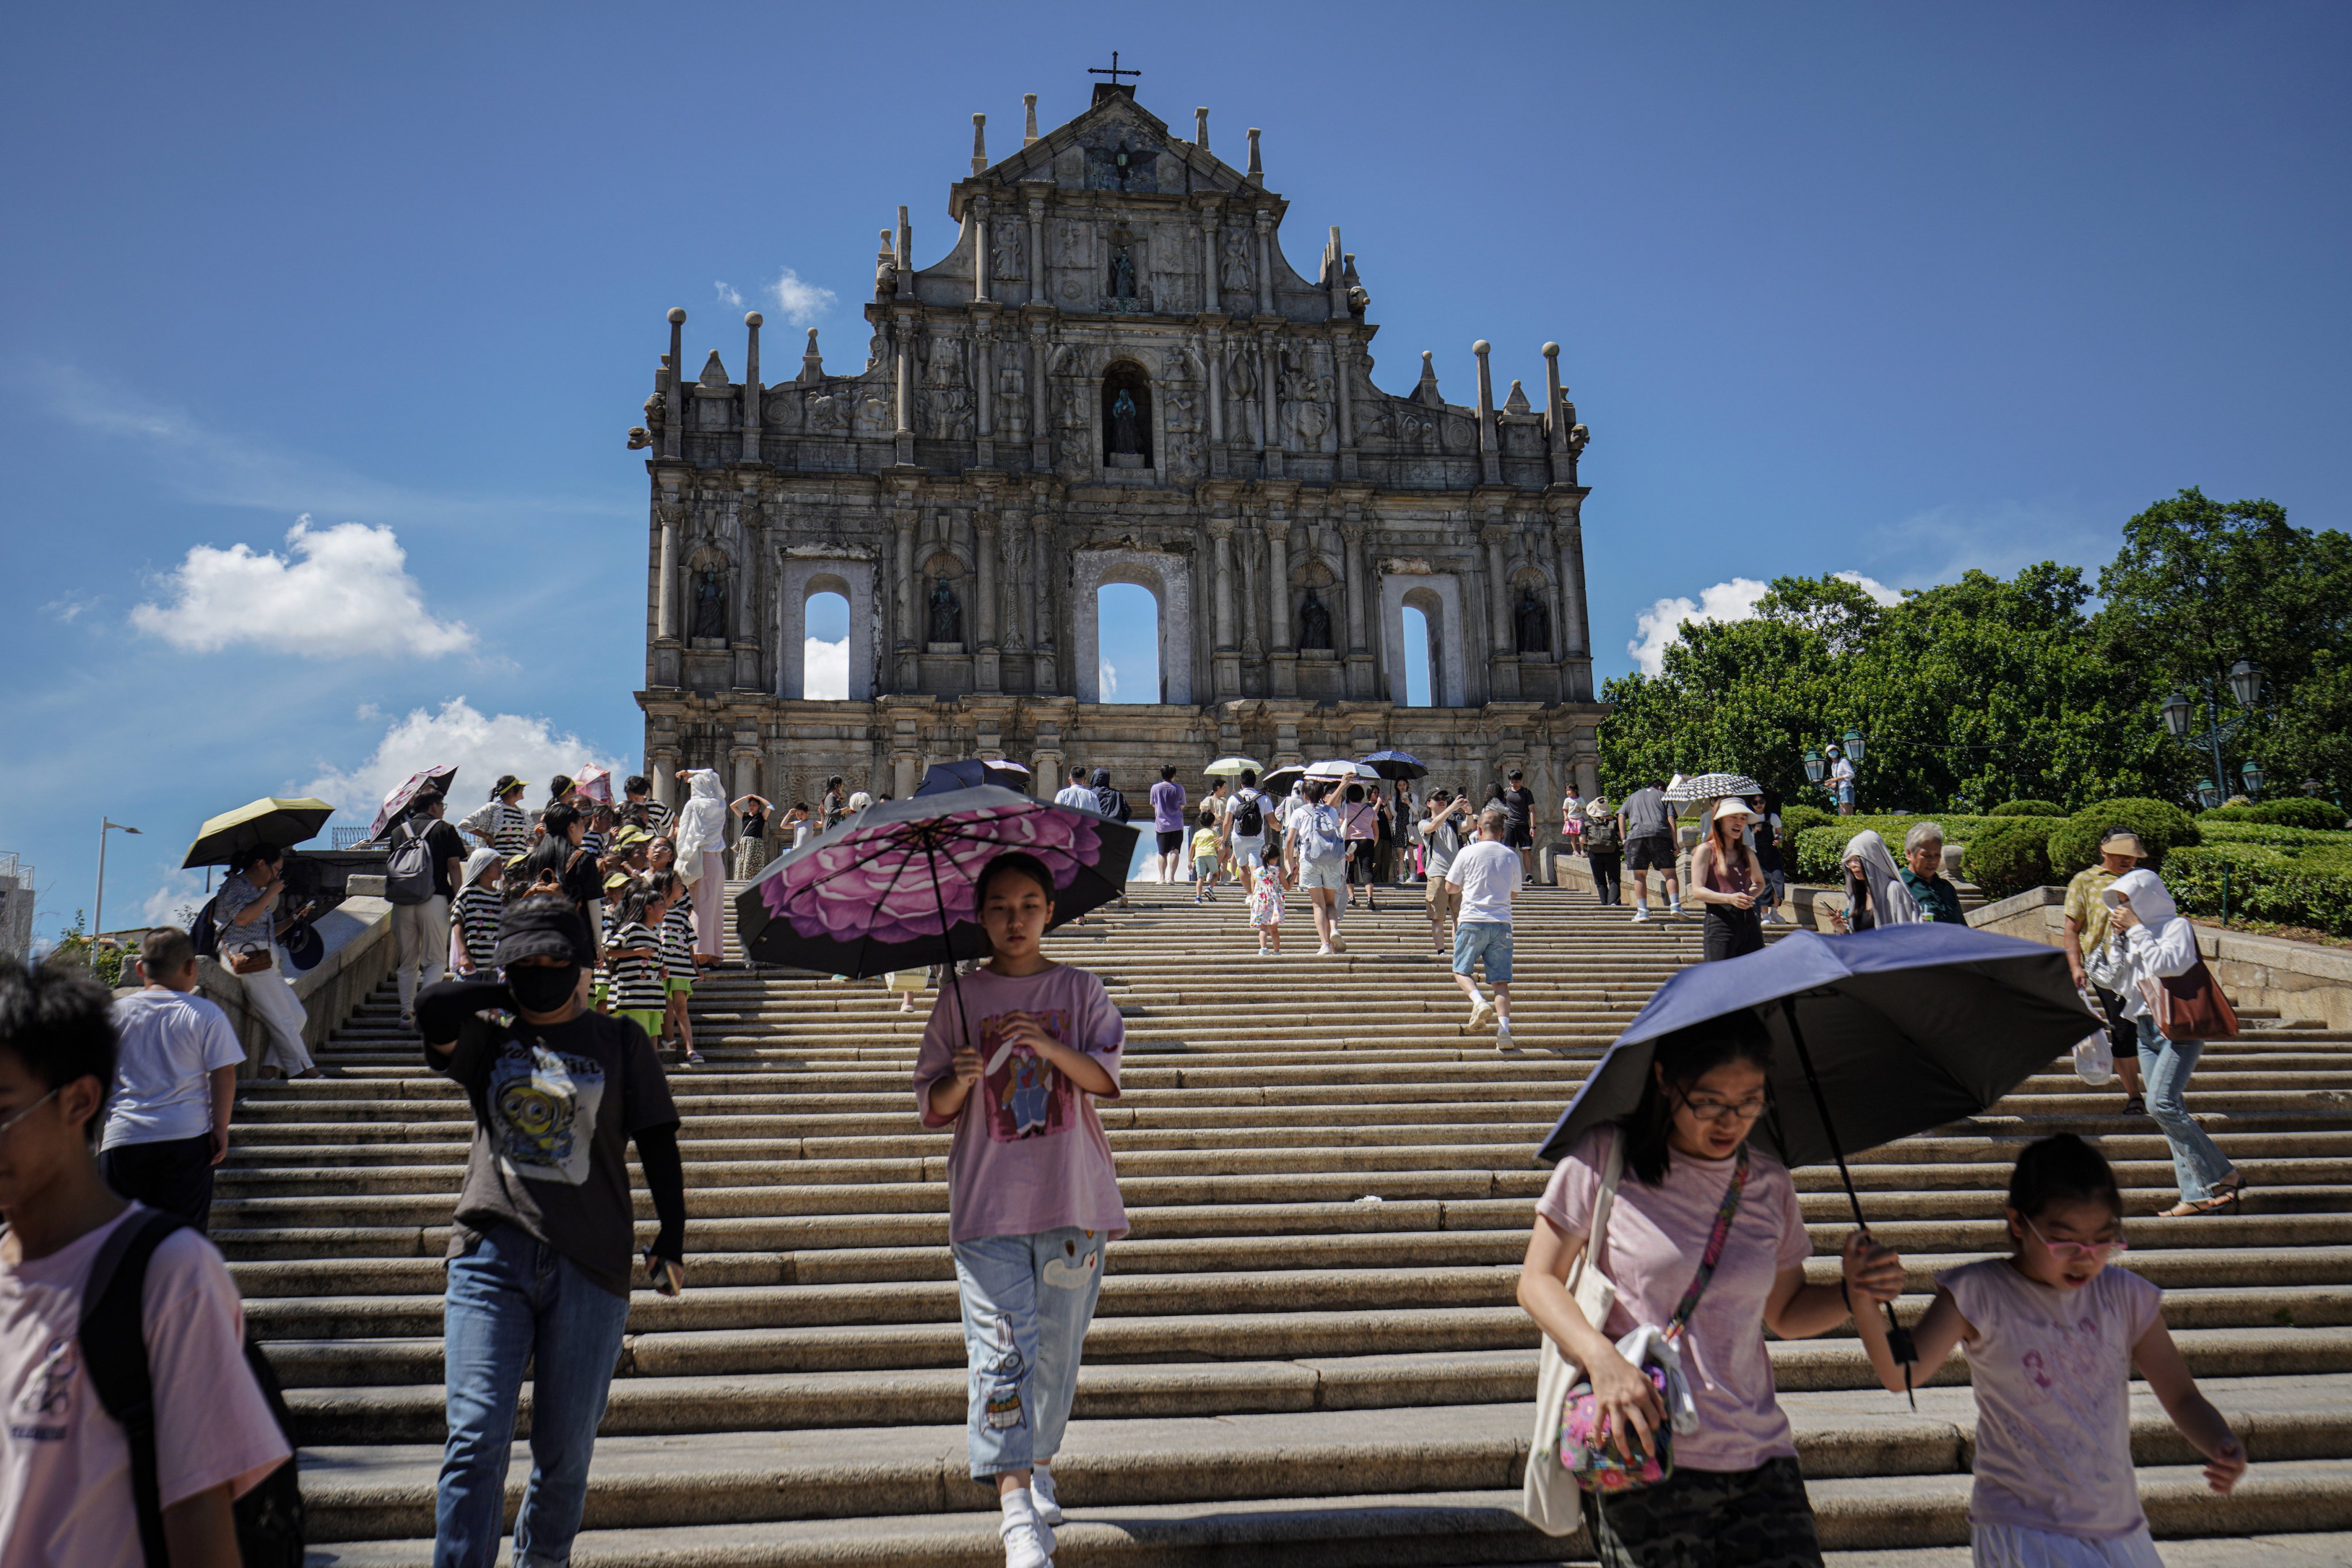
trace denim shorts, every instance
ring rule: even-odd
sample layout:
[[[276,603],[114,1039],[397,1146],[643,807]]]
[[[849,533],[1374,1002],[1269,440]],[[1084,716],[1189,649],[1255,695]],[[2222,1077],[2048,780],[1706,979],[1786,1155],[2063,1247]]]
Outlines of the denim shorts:
[[[1459,921],[1455,923],[1453,969],[1457,974],[1473,975],[1479,960],[1485,961],[1486,981],[1492,985],[1507,985],[1511,977],[1513,945],[1512,927],[1509,923],[1487,921]]]
[[[1334,858],[1326,860],[1301,859],[1299,884],[1305,889],[1328,889],[1336,892],[1344,892],[1346,885],[1346,863],[1344,859]]]

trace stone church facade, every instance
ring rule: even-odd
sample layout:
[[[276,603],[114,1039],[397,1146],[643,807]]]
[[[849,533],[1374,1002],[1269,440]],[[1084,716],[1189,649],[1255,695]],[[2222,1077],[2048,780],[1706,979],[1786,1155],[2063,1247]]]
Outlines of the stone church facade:
[[[1426,353],[1416,386],[1400,397],[1373,385],[1368,297],[1334,227],[1310,275],[1294,268],[1280,241],[1286,202],[1265,185],[1255,130],[1243,171],[1210,153],[1205,109],[1188,142],[1137,103],[1131,86],[1098,85],[1085,114],[1039,136],[1033,96],[1021,150],[991,163],[977,114],[971,174],[949,191],[953,247],[918,268],[907,208],[880,238],[865,369],[829,374],[813,331],[793,379],[762,382],[759,314],[750,314],[742,381],[711,351],[698,377],[683,380],[683,310],[631,445],[650,454],[646,757],[665,790],[677,765],[717,766],[735,790],[814,803],[826,776],[905,796],[929,761],[1002,755],[1032,766],[1045,794],[1070,763],[1108,766],[1120,787],[1137,790],[1174,762],[1190,785],[1215,755],[1244,752],[1276,763],[1397,747],[1476,792],[1517,763],[1544,801],[1570,779],[1594,788],[1593,697],[1577,468],[1586,440],[1547,343],[1539,404],[1516,383],[1498,404],[1480,342],[1475,405],[1444,402]],[[1109,583],[1139,584],[1157,601],[1159,701],[1101,702],[1097,592]],[[808,599],[829,591],[850,606],[847,700],[807,699],[803,665]],[[1430,706],[1406,705],[1405,609],[1420,610],[1428,630]]]

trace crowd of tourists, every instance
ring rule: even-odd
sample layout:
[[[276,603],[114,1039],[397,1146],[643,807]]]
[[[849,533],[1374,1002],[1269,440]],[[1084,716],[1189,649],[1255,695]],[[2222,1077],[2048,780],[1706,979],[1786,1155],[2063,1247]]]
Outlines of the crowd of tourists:
[[[1806,1281],[1811,1246],[1788,1169],[1748,1139],[1765,1112],[1774,1039],[1744,1010],[1664,1037],[1633,1108],[1573,1143],[1540,1198],[1517,1289],[1519,1305],[1583,1380],[1530,1491],[1567,1467],[1614,1479],[1589,1489],[1591,1541],[1606,1564],[1819,1565],[1821,1549],[1765,1342],[1854,1330],[1878,1379],[1898,1392],[1961,1347],[1979,1408],[1971,1523],[1977,1563],[2147,1568],[2157,1562],[2132,1478],[2128,1396],[2135,1368],[2226,1494],[2247,1459],[2165,1331],[2158,1288],[2109,1264],[2123,1248],[2121,1189],[2099,1152],[2068,1134],[2024,1149],[2002,1207],[2010,1254],[1948,1270],[1906,1346],[1879,1310],[1905,1289],[1904,1260],[1861,1229],[1844,1238],[1835,1283]],[[500,1553],[508,1469],[523,1383],[531,1377],[531,1473],[510,1531],[516,1562],[568,1561],[635,1283],[674,1297],[688,1282],[680,1120],[661,1055],[698,1063],[685,1005],[698,973],[719,962],[726,824],[765,836],[776,807],[756,795],[728,801],[714,773],[683,769],[674,813],[636,776],[609,803],[557,778],[536,812],[509,775],[460,824],[425,789],[387,835],[401,1007],[422,1037],[425,1064],[465,1090],[476,1124],[446,1255],[446,1445],[436,1495],[436,1563],[488,1567]],[[243,1048],[223,1010],[197,993],[197,942],[169,926],[143,937],[134,993],[117,1000],[72,971],[0,967],[0,1353],[16,1414],[0,1451],[0,1563],[236,1562],[274,1515],[233,1501],[293,1481],[287,1419],[207,1227]],[[1007,1568],[1049,1568],[1064,1519],[1054,1477],[1108,1256],[1129,1225],[1097,1102],[1119,1099],[1124,1023],[1098,977],[1045,953],[1056,883],[1044,862],[1015,849],[977,870],[972,902],[987,956],[960,976],[961,1007],[931,1009],[910,1085],[922,1125],[950,1131],[949,1224],[967,1357],[969,1474],[995,1493]],[[1276,797],[1245,769],[1192,800],[1171,767],[1148,790],[1159,869],[1204,901],[1235,887],[1265,953],[1278,952],[1287,901],[1303,894],[1321,953],[1345,952],[1342,921],[1383,886],[1420,879],[1432,934],[1481,1026],[1509,1045],[1514,902],[1528,879],[1534,803],[1516,772],[1477,801],[1463,789],[1310,776]],[[2067,891],[2067,964],[2139,1069],[2126,1083],[2170,1139],[2185,1215],[2234,1203],[2244,1182],[2180,1107],[2200,1048],[2157,1027],[2149,987],[2195,964],[2195,937],[2121,826]],[[1773,801],[1716,800],[1685,870],[1711,961],[1754,952],[1782,887]],[[1855,834],[1844,855],[1851,929],[1958,920],[1939,828],[1918,824],[1895,861],[1875,832]],[[1591,859],[1623,855],[1643,919],[1652,871],[1680,914],[1672,810],[1654,784],[1622,802],[1563,800],[1563,837]],[[243,855],[211,914],[223,955],[275,949],[283,855]],[[798,842],[874,803],[836,781],[774,822]],[[317,1070],[285,1049],[263,974],[285,990],[281,962],[237,972],[280,1071]],[[1121,822],[1132,816],[1107,770],[1076,767],[1055,802]],[[657,1227],[637,1244],[628,1158],[634,1146]]]

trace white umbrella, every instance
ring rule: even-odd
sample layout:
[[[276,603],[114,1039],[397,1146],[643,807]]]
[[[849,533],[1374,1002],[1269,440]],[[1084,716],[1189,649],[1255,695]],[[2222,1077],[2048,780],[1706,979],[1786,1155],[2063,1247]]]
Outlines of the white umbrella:
[[[1670,803],[1680,804],[1733,796],[1754,797],[1763,794],[1762,786],[1748,776],[1724,773],[1712,773],[1678,778],[1667,787],[1665,797]]]
[[[1202,770],[1205,777],[1237,777],[1244,772],[1262,773],[1265,771],[1264,763],[1255,759],[1244,756],[1231,756],[1218,759]]]
[[[1369,766],[1346,759],[1330,759],[1315,763],[1305,770],[1305,776],[1312,778],[1340,779],[1353,780],[1361,779],[1378,780],[1380,775]]]

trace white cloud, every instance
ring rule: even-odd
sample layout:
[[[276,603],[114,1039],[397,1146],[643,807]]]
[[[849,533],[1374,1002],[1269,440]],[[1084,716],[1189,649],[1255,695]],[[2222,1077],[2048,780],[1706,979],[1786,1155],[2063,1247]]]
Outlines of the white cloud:
[[[194,869],[175,868],[166,873],[163,882],[149,896],[141,908],[142,923],[147,926],[172,924],[186,927],[194,914],[206,901],[205,873]]]
[[[173,603],[136,605],[130,615],[132,626],[191,651],[210,652],[243,642],[299,655],[331,657],[413,655],[428,658],[471,648],[477,637],[464,623],[437,621],[425,609],[420,586],[405,571],[405,555],[392,529],[346,522],[317,531],[306,512],[286,534],[289,555],[255,552],[241,542],[225,550],[207,545],[192,546],[181,566],[165,579]]]
[[[58,598],[44,604],[40,606],[41,612],[61,623],[70,625],[85,611],[92,607],[98,601],[94,595],[75,592],[69,592]]]
[[[829,311],[837,300],[834,291],[804,282],[789,268],[784,268],[769,290],[776,300],[778,310],[784,321],[793,325],[807,326]]]
[[[1850,571],[1843,571],[1832,574],[1833,578],[1858,586],[1881,606],[1891,606],[1901,602],[1903,594],[1861,573]]]
[[[1696,602],[1686,596],[1661,598],[1636,616],[1637,638],[1625,645],[1643,674],[1654,676],[1661,673],[1665,648],[1679,639],[1679,626],[1685,621],[1735,622],[1752,617],[1758,602],[1769,590],[1769,584],[1759,580],[1738,577],[1706,588]]]
[[[1098,698],[1103,700],[1108,700],[1116,696],[1118,689],[1118,679],[1115,666],[1106,658],[1098,662]]]
[[[803,685],[803,696],[810,700],[845,700],[848,695],[848,660],[849,646],[847,638],[827,642],[813,637],[805,638]]]
[[[723,280],[714,280],[714,289],[718,302],[723,305],[739,307],[744,302],[740,292]]]
[[[484,715],[460,696],[447,700],[436,711],[419,708],[392,723],[373,754],[352,769],[329,767],[299,792],[329,801],[339,807],[335,826],[367,826],[387,793],[428,765],[457,767],[450,816],[461,817],[487,798],[488,788],[500,773],[513,773],[542,790],[552,773],[577,776],[587,764],[612,768],[617,779],[635,770],[634,762],[607,755],[571,732],[556,732],[543,717],[503,713]]]

